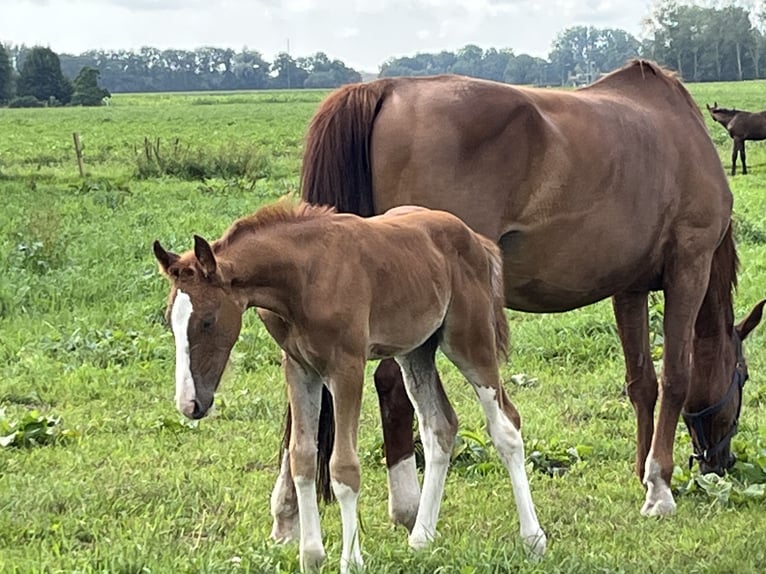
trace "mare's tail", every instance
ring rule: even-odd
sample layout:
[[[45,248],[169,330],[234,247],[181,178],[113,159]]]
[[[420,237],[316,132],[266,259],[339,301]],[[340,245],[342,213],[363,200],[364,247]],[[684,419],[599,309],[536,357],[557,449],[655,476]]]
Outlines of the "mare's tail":
[[[346,212],[364,216],[374,215],[370,153],[370,138],[374,122],[383,102],[389,83],[386,79],[373,82],[344,86],[331,94],[322,104],[310,123],[306,137],[301,179],[302,199],[313,204],[331,205],[339,212]]]
[[[325,99],[311,121],[306,136],[301,178],[302,199],[308,203],[334,206],[337,211],[369,216],[374,214],[370,152],[370,138],[374,121],[382,103],[388,83],[385,79],[368,83],[347,85],[336,90]],[[332,398],[326,386],[323,390],[317,441],[317,468],[316,483],[318,496],[327,503],[333,499],[330,481],[329,463],[334,443],[334,415]],[[282,448],[288,448],[290,435],[291,414],[288,406]]]

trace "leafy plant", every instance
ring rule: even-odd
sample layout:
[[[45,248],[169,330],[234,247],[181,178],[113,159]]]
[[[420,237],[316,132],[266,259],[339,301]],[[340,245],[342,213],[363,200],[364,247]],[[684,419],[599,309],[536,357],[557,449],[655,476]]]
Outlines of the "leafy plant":
[[[553,477],[562,476],[569,471],[571,467],[581,462],[583,458],[588,456],[593,452],[593,447],[585,445],[568,446],[554,439],[549,442],[542,440],[532,440],[527,448],[529,452],[527,459],[533,469]]]
[[[57,417],[46,416],[35,410],[27,411],[19,421],[10,421],[6,418],[4,410],[0,409],[0,447],[14,447],[25,448],[52,444],[79,436],[77,431],[61,428],[61,419]]]
[[[760,437],[755,444],[737,440],[732,441],[732,449],[737,459],[734,465],[726,475],[720,476],[712,473],[706,474],[695,473],[691,468],[675,467],[672,482],[676,491],[682,495],[695,493],[705,495],[723,505],[738,505],[750,501],[766,499],[766,441]]]

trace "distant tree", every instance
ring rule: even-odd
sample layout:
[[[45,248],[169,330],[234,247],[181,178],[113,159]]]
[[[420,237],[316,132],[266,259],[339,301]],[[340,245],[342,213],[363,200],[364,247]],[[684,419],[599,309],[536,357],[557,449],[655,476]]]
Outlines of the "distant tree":
[[[100,72],[94,68],[86,66],[80,72],[73,82],[74,90],[71,102],[73,105],[88,106],[99,106],[103,104],[103,100],[111,95],[109,91],[99,86],[99,80]]]
[[[13,79],[13,71],[8,53],[2,44],[0,44],[0,105],[5,104],[12,98]]]
[[[276,57],[271,67],[271,71],[273,75],[269,83],[269,87],[278,89],[293,88],[302,88],[309,74],[307,70],[298,66],[297,62],[287,53],[281,52]]]
[[[41,101],[48,101],[52,98],[63,104],[70,103],[73,91],[73,87],[70,81],[63,75],[59,58],[51,49],[43,47],[34,47],[27,56],[22,67],[18,81],[17,92],[19,96],[32,96]]]

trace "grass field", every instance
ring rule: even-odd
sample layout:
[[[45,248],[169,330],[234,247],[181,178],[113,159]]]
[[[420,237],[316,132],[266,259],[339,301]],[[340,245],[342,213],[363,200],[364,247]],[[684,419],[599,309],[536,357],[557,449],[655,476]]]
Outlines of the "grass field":
[[[217,416],[194,425],[182,421],[173,404],[173,340],[162,319],[167,291],[151,253],[152,239],[179,251],[191,246],[192,232],[216,238],[234,218],[297,188],[302,135],[324,92],[116,95],[110,107],[91,109],[0,110],[0,439],[0,558],[0,572],[289,572],[298,570],[297,547],[271,544],[268,499],[276,474],[285,392],[279,367],[279,351],[252,313],[248,318],[217,400]],[[391,527],[386,516],[386,488],[376,396],[368,384],[360,432],[362,549],[369,572],[477,573],[488,572],[766,572],[766,500],[760,480],[741,481],[742,474],[715,483],[685,470],[691,442],[681,424],[677,434],[676,516],[660,521],[639,516],[644,492],[632,470],[634,425],[632,408],[622,394],[623,366],[609,301],[567,314],[544,316],[509,312],[514,354],[502,373],[522,416],[530,464],[532,493],[549,540],[549,554],[537,565],[523,558],[510,483],[486,436],[482,416],[470,389],[446,361],[439,363],[460,421],[463,449],[448,477],[439,537],[429,553],[411,553],[403,530]],[[749,176],[732,178],[741,268],[735,313],[741,318],[766,292],[766,144],[748,142]],[[746,344],[751,374],[735,451],[766,477],[766,331],[762,326]],[[689,85],[697,102],[750,109],[766,108],[766,83]],[[337,505],[322,510],[328,559],[325,571],[337,571],[340,550],[340,523]],[[710,129],[728,172],[732,142],[708,117]],[[72,131],[82,137],[87,178],[79,178],[72,148]],[[654,298],[652,320],[656,330],[662,298]],[[556,464],[569,467],[561,476],[549,476]]]

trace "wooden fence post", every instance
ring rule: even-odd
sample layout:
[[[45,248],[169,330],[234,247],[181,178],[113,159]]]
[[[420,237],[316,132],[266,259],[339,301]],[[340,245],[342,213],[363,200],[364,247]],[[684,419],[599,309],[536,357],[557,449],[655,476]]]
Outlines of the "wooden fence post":
[[[80,176],[83,178],[85,177],[83,162],[81,145],[79,136],[78,132],[73,132],[73,138],[76,155]]]

